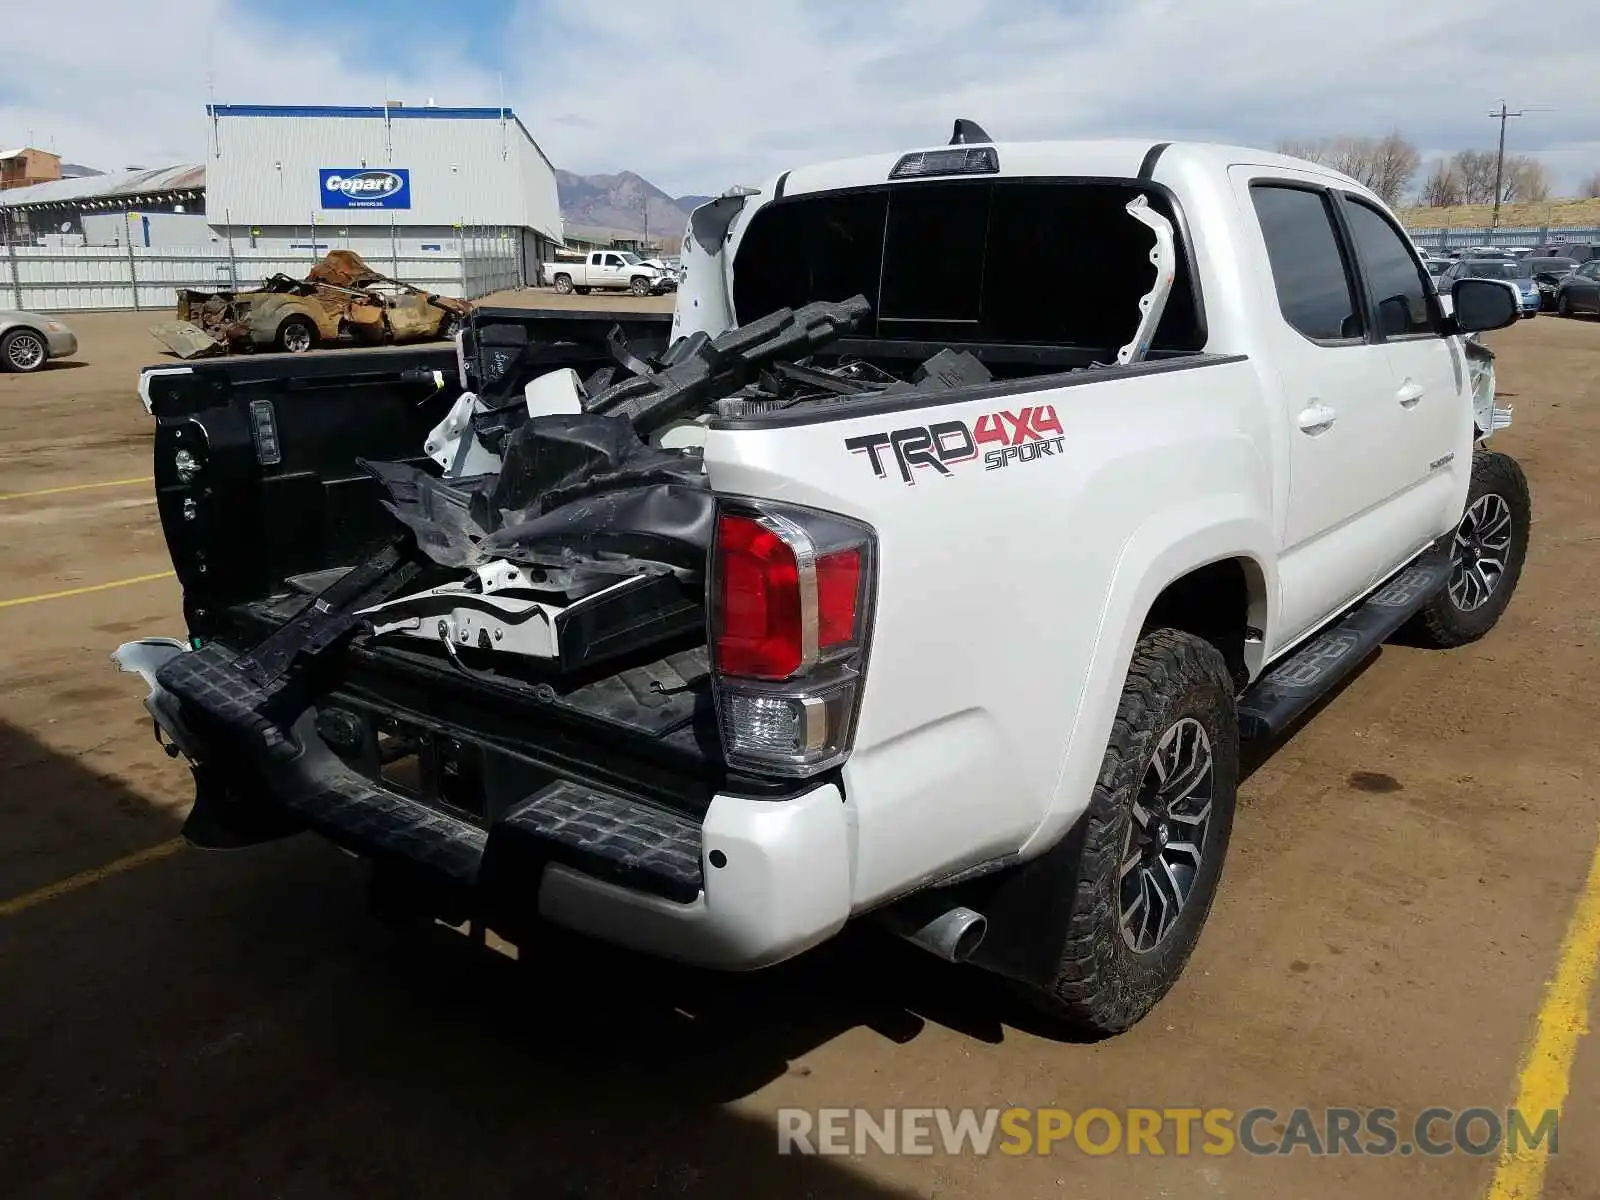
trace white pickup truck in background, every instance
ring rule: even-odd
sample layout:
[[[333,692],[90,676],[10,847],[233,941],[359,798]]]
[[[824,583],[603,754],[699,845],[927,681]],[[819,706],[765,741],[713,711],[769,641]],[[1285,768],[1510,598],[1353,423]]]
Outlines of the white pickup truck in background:
[[[193,841],[234,846],[309,827],[370,859],[384,911],[475,918],[512,932],[545,920],[670,958],[733,970],[773,964],[868,916],[943,957],[1001,973],[1058,1019],[1103,1033],[1137,1022],[1178,979],[1212,907],[1235,814],[1241,740],[1278,737],[1392,634],[1442,648],[1484,636],[1511,600],[1527,548],[1531,500],[1518,465],[1481,445],[1510,415],[1494,405],[1488,350],[1463,337],[1516,322],[1516,294],[1499,281],[1459,280],[1448,316],[1407,235],[1370,190],[1321,166],[1247,148],[1139,142],[996,143],[963,122],[952,145],[793,169],[754,195],[727,195],[693,212],[671,336],[579,315],[479,311],[461,339],[458,382],[373,357],[344,389],[217,364],[147,376],[161,510],[184,593],[190,640],[125,646],[118,660],[151,680],[150,711],[197,775]],[[443,473],[410,465],[424,440]]]
[[[647,262],[632,252],[612,250],[590,252],[582,261],[570,262],[559,261],[542,263],[543,276],[561,294],[587,294],[594,289],[625,290],[639,296],[661,293],[676,286],[677,277],[659,263]]]

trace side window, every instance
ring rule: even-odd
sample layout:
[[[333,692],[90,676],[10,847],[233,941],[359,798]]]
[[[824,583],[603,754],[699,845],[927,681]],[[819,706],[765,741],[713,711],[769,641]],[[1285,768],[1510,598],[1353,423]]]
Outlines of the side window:
[[[1337,341],[1361,338],[1363,328],[1348,272],[1335,231],[1331,209],[1323,192],[1282,185],[1257,184],[1251,186],[1253,203],[1263,231],[1280,308],[1286,321],[1306,337],[1319,341]]]
[[[622,265],[622,261],[619,255],[612,254],[607,254],[604,265],[608,267],[618,267]]]
[[[1378,317],[1384,336],[1430,335],[1436,332],[1424,275],[1405,239],[1378,210],[1358,198],[1345,196],[1345,211],[1364,275],[1370,284],[1377,305]]]

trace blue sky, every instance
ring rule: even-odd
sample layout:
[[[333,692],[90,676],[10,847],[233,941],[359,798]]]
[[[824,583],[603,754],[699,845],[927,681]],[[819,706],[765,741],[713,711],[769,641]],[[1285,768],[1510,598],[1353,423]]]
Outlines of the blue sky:
[[[675,195],[758,181],[796,163],[942,141],[954,116],[971,116],[1000,138],[1108,136],[1190,137],[1269,145],[1283,137],[1403,132],[1430,154],[1494,144],[1489,111],[1500,100],[1552,108],[1512,123],[1510,149],[1539,154],[1565,188],[1600,168],[1600,2],[1563,0],[1513,7],[1497,0],[1119,0],[510,0],[323,0],[315,5],[277,6],[237,0],[75,0],[72,20],[95,36],[64,37],[57,9],[27,4],[7,16],[7,67],[0,79],[0,144],[52,140],[67,157],[104,167],[201,160],[205,141],[203,106],[213,79],[218,100],[240,103],[318,102],[495,105],[503,94],[557,165],[583,173],[635,169]]]

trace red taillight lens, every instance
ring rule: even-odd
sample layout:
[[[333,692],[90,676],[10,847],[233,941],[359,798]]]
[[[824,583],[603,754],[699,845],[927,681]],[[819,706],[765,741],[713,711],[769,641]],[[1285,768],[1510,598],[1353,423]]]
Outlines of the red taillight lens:
[[[876,544],[872,528],[852,518],[790,504],[732,500],[719,512],[710,570],[709,621],[716,701],[724,751],[730,766],[803,778],[838,765],[848,757],[854,736],[875,598]]]
[[[818,644],[821,649],[847,644],[857,640],[857,618],[860,587],[862,555],[860,548],[850,548],[819,556],[816,565],[816,575],[818,610]]]
[[[793,550],[774,532],[755,519],[741,514],[726,513],[719,515],[717,533],[718,623],[714,649],[716,670],[725,674],[756,679],[784,679],[795,673],[803,660],[800,584],[798,564]]]

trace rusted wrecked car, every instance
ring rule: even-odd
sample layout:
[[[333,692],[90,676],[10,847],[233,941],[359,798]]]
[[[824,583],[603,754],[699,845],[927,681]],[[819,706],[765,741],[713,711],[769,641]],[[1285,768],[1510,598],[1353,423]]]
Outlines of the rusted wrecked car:
[[[152,333],[181,359],[263,348],[295,353],[341,342],[363,345],[449,338],[471,307],[467,302],[424,291],[376,272],[354,251],[337,250],[329,252],[301,281],[280,273],[269,278],[261,288],[239,292],[178,289],[177,321],[152,326]]]

